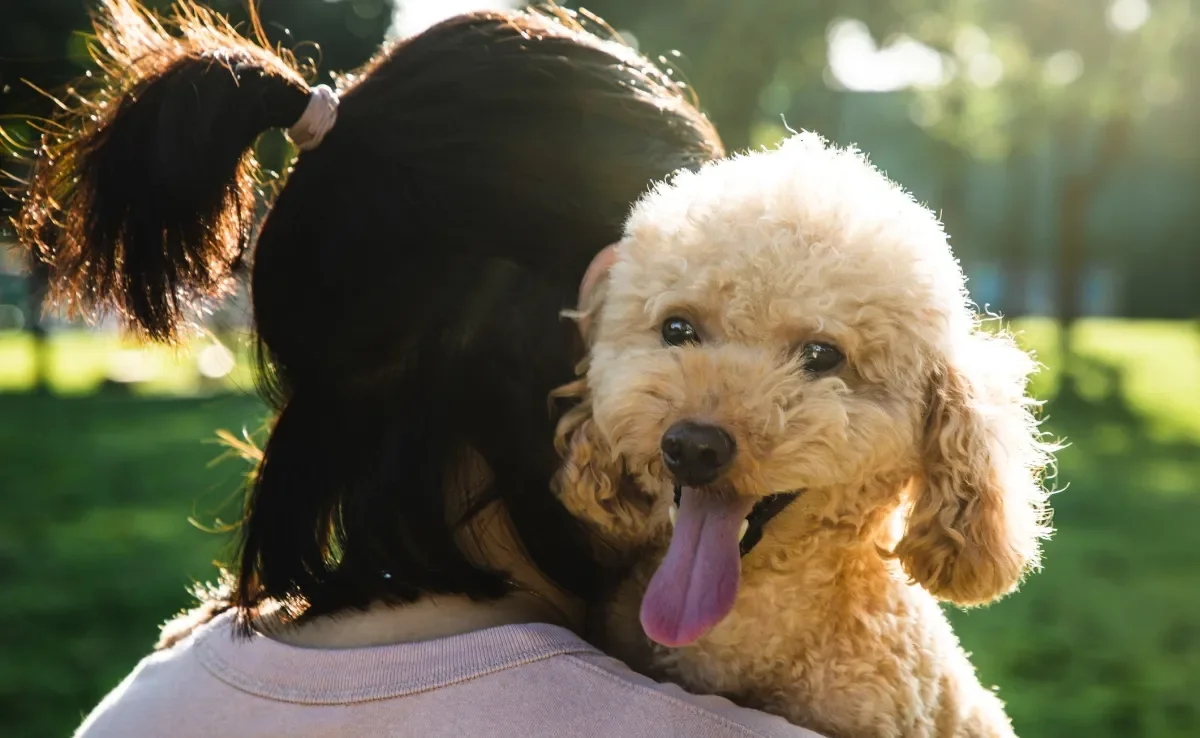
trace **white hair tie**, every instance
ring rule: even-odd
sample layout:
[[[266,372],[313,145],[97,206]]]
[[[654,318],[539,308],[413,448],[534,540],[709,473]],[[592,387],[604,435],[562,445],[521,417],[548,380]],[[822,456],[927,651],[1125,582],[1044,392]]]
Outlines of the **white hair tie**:
[[[309,101],[301,117],[287,132],[288,138],[302,151],[308,151],[317,148],[336,122],[339,102],[336,92],[326,84],[311,88]]]

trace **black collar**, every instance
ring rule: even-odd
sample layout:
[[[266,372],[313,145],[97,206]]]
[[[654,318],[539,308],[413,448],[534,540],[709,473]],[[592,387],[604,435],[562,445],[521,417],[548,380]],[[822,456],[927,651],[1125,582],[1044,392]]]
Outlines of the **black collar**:
[[[761,540],[765,525],[799,497],[800,492],[786,492],[773,494],[763,498],[756,503],[746,518],[748,526],[745,534],[739,542],[740,555],[744,558]],[[674,488],[674,500],[677,507],[681,504],[682,487],[677,484]]]
[[[739,544],[741,556],[748,554],[762,538],[764,525],[780,513],[799,496],[800,492],[787,492],[770,495],[757,502],[747,517],[748,527]]]

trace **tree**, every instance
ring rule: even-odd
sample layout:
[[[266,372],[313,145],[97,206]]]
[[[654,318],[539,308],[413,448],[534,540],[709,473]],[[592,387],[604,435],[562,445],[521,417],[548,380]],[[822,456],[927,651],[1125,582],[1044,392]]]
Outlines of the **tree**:
[[[1065,171],[1057,182],[1059,215],[1056,260],[1056,305],[1062,361],[1070,361],[1073,329],[1081,312],[1083,277],[1088,258],[1087,221],[1092,204],[1130,152],[1132,131],[1156,106],[1168,100],[1181,66],[1181,54],[1191,33],[1191,0],[1158,0],[1152,8],[1145,0],[1113,0],[1105,10],[1091,3],[1062,3],[1045,0],[1014,0],[1004,3],[975,0],[950,0],[910,26],[922,41],[944,51],[958,72],[949,84],[919,93],[923,114],[917,117],[931,135],[972,156],[1007,159],[1010,176],[1010,220],[1017,224],[1028,201],[1028,186],[1020,176],[1022,163],[1040,143],[1050,143]],[[1013,273],[1025,273],[1029,252],[1020,233],[1014,230],[1006,247]],[[1063,370],[1067,391],[1072,390],[1070,371]]]
[[[593,0],[583,4],[621,30],[628,29],[638,39],[640,51],[653,56],[679,50],[680,56],[663,57],[669,64],[676,65],[699,94],[701,104],[717,126],[729,150],[738,150],[751,144],[751,131],[761,117],[760,96],[782,72],[793,89],[821,87],[826,64],[826,34],[831,21],[846,16],[862,19],[876,34],[885,35],[903,27],[906,15],[921,5],[921,0],[817,0],[810,2],[771,0],[689,0],[685,2],[646,2],[639,0]],[[807,122],[802,126],[822,128]]]

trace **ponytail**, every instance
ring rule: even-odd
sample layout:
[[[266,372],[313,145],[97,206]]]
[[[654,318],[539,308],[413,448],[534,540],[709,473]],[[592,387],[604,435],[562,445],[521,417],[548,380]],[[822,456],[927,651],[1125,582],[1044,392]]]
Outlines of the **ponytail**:
[[[255,216],[256,164],[248,151],[263,131],[295,125],[309,102],[308,86],[290,61],[237,34],[224,18],[189,3],[177,6],[168,26],[131,0],[103,0],[103,11],[96,21],[97,44],[93,54],[104,72],[101,87],[92,95],[79,97],[67,120],[47,130],[34,162],[29,188],[16,221],[19,238],[49,267],[53,301],[84,317],[115,310],[134,331],[154,340],[175,340],[188,306],[221,295],[230,286],[231,272],[247,250]]]

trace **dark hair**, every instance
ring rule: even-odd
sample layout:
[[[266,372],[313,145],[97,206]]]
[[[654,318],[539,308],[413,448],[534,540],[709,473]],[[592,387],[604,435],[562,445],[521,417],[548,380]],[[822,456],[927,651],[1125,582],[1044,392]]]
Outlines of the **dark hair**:
[[[344,82],[336,124],[320,146],[299,156],[260,229],[253,255],[252,289],[262,391],[278,412],[248,498],[232,602],[246,613],[267,600],[285,602],[310,615],[446,592],[491,599],[510,590],[508,575],[473,566],[455,542],[446,496],[471,493],[459,472],[470,454],[487,462],[487,487],[467,501],[468,515],[490,499],[502,499],[530,559],[557,584],[579,596],[591,593],[597,573],[580,527],[548,490],[557,465],[548,393],[571,378],[582,349],[573,325],[561,319],[593,254],[619,238],[626,211],[651,182],[721,155],[721,142],[680,85],[630,48],[587,32],[567,10],[461,15],[391,46]],[[248,152],[260,133],[296,123],[309,99],[309,87],[292,60],[238,35],[218,17],[187,4],[166,24],[126,0],[106,0],[98,26],[105,87],[80,104],[77,116],[46,136],[18,222],[20,237],[50,265],[57,299],[85,315],[111,308],[151,339],[176,339],[190,307],[220,294],[249,245],[255,213],[256,166]]]

